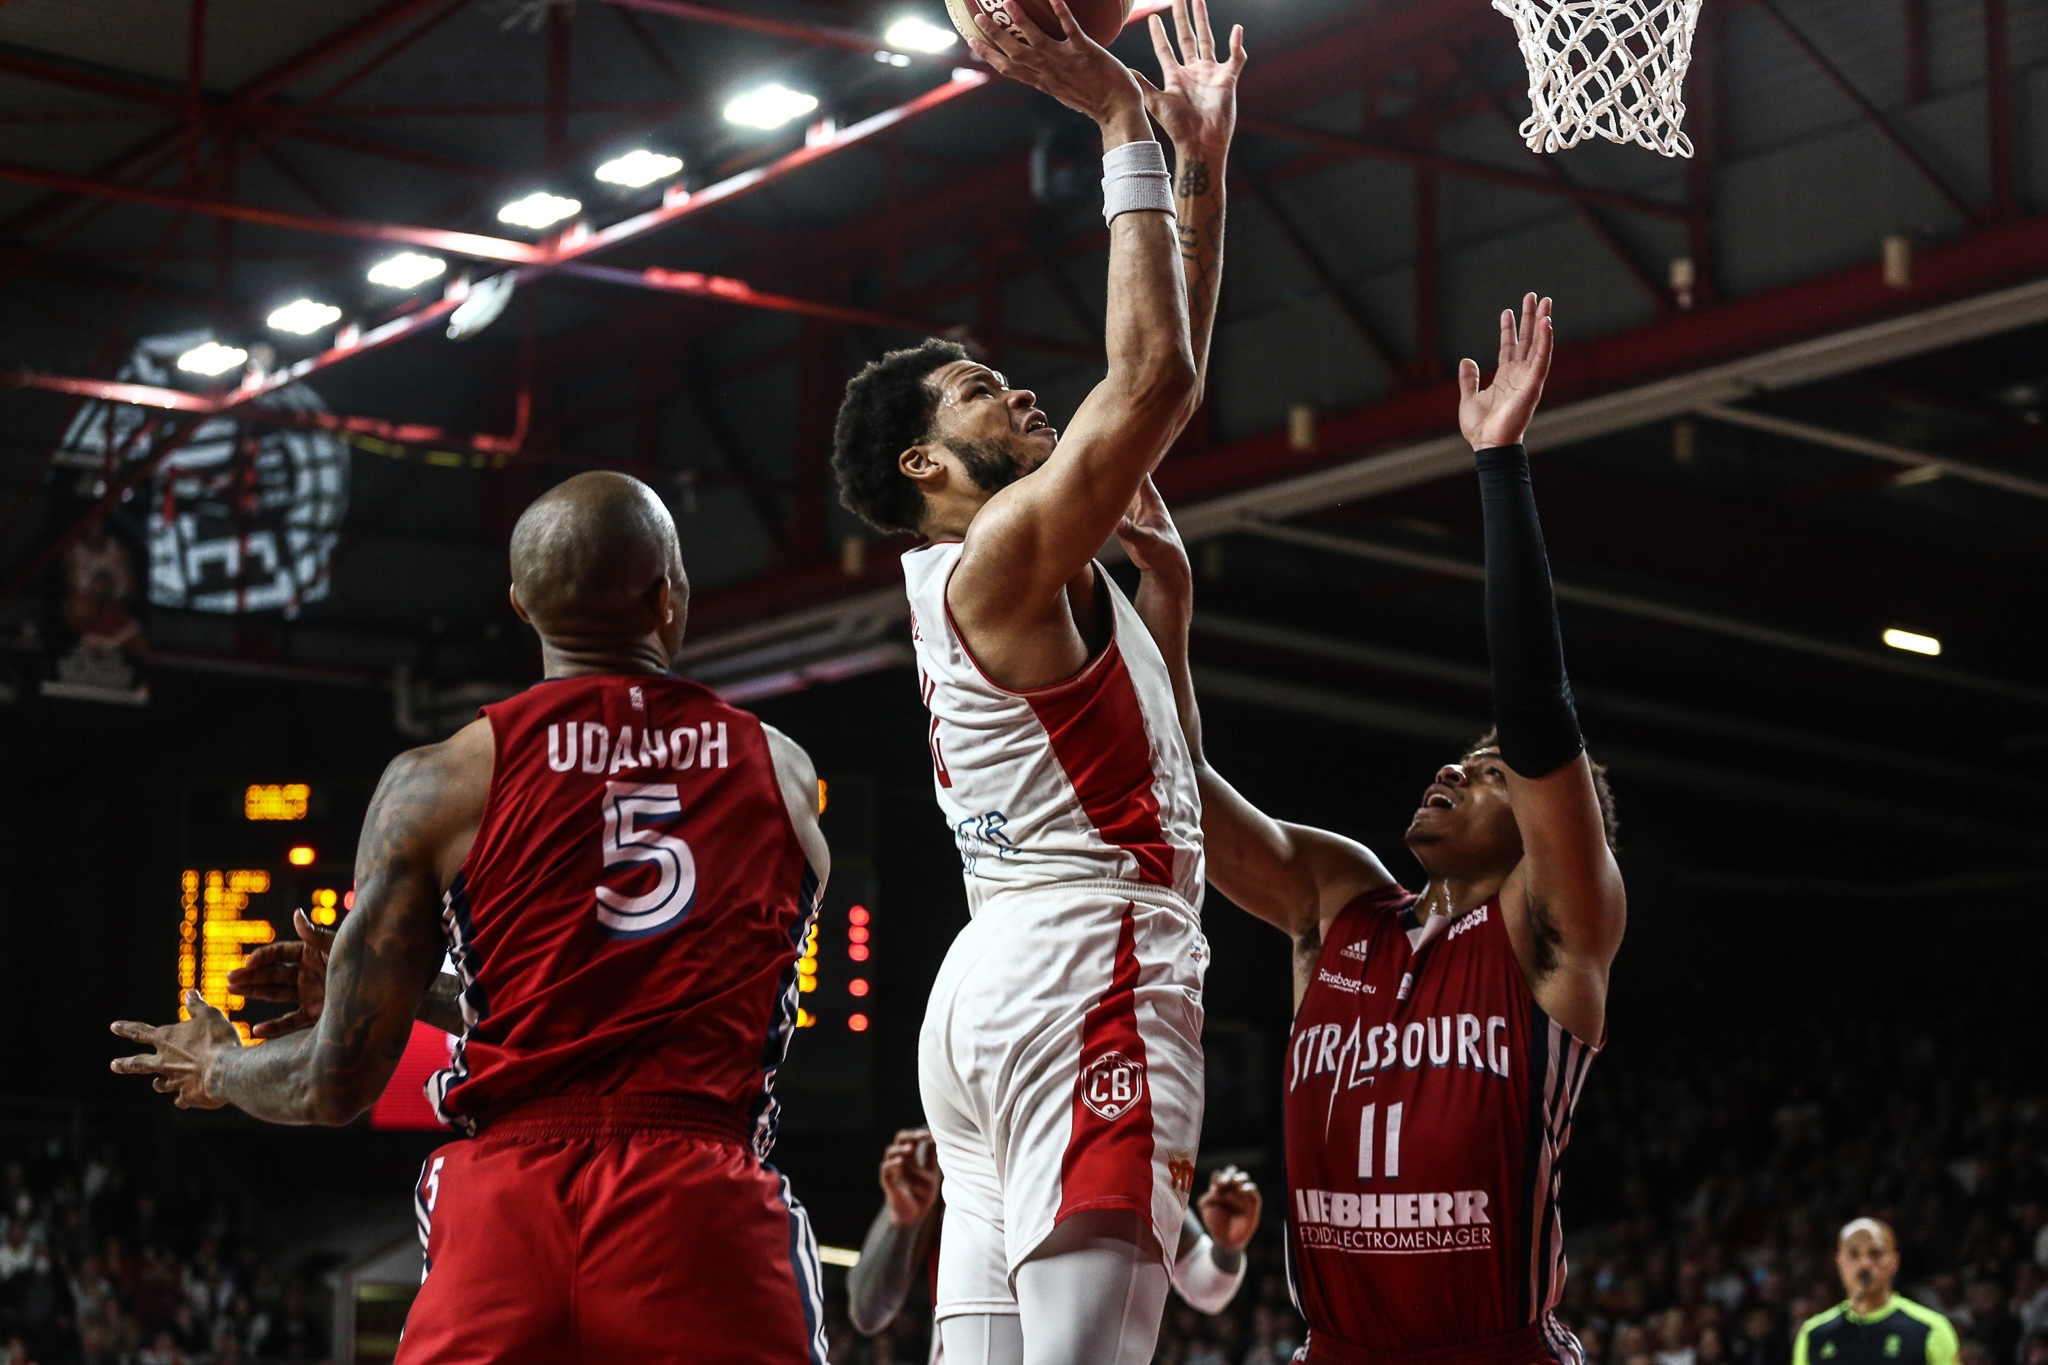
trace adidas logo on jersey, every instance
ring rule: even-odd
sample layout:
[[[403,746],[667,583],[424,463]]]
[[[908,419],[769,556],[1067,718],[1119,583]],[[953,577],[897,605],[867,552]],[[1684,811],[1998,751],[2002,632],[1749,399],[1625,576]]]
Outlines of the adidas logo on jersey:
[[[1369,940],[1358,940],[1348,945],[1340,951],[1340,956],[1346,958],[1361,962],[1367,959],[1369,947]]]

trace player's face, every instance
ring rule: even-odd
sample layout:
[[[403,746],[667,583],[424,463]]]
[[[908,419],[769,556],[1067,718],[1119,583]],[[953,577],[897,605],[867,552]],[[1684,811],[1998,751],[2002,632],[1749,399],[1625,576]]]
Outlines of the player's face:
[[[1859,1230],[1840,1242],[1837,1253],[1837,1266],[1845,1289],[1852,1299],[1887,1290],[1898,1268],[1897,1251],[1891,1243],[1868,1230]]]
[[[1506,767],[1495,750],[1488,750],[1469,755],[1461,762],[1444,765],[1425,792],[1404,839],[1434,875],[1474,875],[1511,868],[1522,856],[1522,844],[1507,791]]]
[[[1027,389],[1010,388],[1004,376],[978,363],[960,360],[939,368],[928,380],[940,395],[935,424],[941,443],[975,486],[990,494],[1043,466],[1057,444],[1058,433],[1044,413],[1036,407],[1036,395]]]

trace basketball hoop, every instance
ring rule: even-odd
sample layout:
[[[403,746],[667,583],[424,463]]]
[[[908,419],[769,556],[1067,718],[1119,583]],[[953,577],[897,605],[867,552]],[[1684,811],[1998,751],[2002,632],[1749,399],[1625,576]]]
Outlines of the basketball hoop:
[[[1702,0],[1493,0],[1493,7],[1513,19],[1529,74],[1532,114],[1520,130],[1532,151],[1557,152],[1594,134],[1618,143],[1636,143],[1666,156],[1691,157],[1694,148],[1681,129],[1685,110],[1682,89]]]

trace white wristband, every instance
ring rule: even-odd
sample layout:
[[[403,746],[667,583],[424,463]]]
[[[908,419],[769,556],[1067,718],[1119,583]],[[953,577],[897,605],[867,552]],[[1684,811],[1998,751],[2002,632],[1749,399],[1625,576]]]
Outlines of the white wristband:
[[[1217,1266],[1213,1257],[1214,1243],[1206,1233],[1176,1261],[1171,1274],[1172,1285],[1186,1303],[1205,1314],[1216,1315],[1229,1305],[1245,1278],[1247,1267],[1241,1253],[1237,1270],[1228,1274]]]
[[[1176,213],[1171,182],[1161,144],[1155,140],[1128,142],[1110,150],[1103,157],[1104,218],[1106,226],[1122,213],[1140,211]]]

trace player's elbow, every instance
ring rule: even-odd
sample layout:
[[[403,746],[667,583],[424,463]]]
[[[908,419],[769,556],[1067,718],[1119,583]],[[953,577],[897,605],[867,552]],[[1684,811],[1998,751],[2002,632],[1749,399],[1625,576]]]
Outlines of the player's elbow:
[[[1164,421],[1182,421],[1198,399],[1200,384],[1197,368],[1185,341],[1182,337],[1176,341],[1163,341],[1148,346],[1126,366],[1121,367],[1121,379],[1126,401],[1133,410],[1155,416]]]

